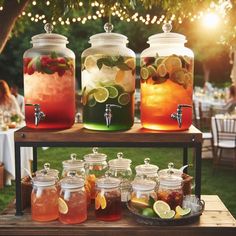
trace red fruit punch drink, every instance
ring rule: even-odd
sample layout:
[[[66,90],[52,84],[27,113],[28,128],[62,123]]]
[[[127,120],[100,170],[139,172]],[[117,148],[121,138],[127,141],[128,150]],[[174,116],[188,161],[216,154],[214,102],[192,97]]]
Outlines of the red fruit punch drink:
[[[48,55],[44,55],[33,57],[28,57],[24,58],[24,84],[25,104],[39,104],[42,111],[45,113],[46,117],[40,121],[37,127],[35,125],[34,106],[25,106],[26,125],[31,128],[55,129],[68,128],[72,126],[74,122],[75,112],[75,93],[74,70],[74,59],[66,57],[58,57],[55,52]]]

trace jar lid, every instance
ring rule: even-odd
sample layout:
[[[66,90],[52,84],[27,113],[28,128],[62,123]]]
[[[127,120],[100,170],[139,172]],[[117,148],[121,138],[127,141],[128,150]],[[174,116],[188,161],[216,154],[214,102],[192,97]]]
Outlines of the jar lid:
[[[171,174],[168,176],[163,176],[159,178],[160,184],[160,185],[172,188],[172,187],[176,187],[181,186],[181,185],[183,181],[183,179],[181,177]]]
[[[108,162],[109,163],[109,167],[111,168],[118,169],[125,169],[129,168],[132,162],[130,159],[123,158],[124,156],[125,155],[121,152],[120,152],[118,153],[117,154],[117,159],[113,159]]]
[[[135,167],[136,173],[138,175],[149,175],[156,174],[158,172],[159,168],[157,165],[150,164],[150,158],[145,158],[144,161],[145,164],[139,165]]]
[[[45,24],[44,28],[46,32],[46,33],[39,34],[32,37],[32,41],[31,41],[33,44],[37,43],[50,44],[50,43],[55,44],[66,44],[68,43],[67,39],[68,38],[64,36],[59,34],[52,33],[53,29],[53,25],[49,23]]]
[[[93,153],[88,154],[84,156],[84,158],[85,162],[90,163],[100,163],[104,161],[106,161],[107,157],[107,155],[102,153],[100,153],[99,154],[98,149],[97,147],[93,147],[93,150],[92,148]]]
[[[84,186],[85,182],[85,180],[83,178],[76,176],[76,172],[74,171],[69,171],[66,177],[61,180],[60,182],[61,188],[66,189],[71,189],[80,188]]]
[[[97,44],[101,45],[106,44],[114,45],[115,44],[127,44],[128,42],[127,37],[121,34],[117,33],[112,33],[113,27],[114,26],[110,23],[106,23],[104,26],[105,33],[102,33],[96,34],[90,37],[89,43],[94,44],[94,43]]]
[[[170,32],[172,29],[172,25],[169,23],[165,23],[162,28],[162,29],[164,33],[161,33],[153,35],[148,38],[148,42],[149,44],[156,43],[164,44],[179,43],[183,43],[187,42],[186,37],[184,35],[176,33],[170,33]]]
[[[63,168],[71,168],[80,169],[84,168],[84,162],[83,160],[77,159],[77,154],[73,153],[70,156],[70,158],[72,159],[68,160],[62,162]]]
[[[51,169],[50,167],[50,163],[46,163],[45,162],[44,167],[42,170],[36,171],[36,176],[45,175],[50,175],[56,178],[58,178],[59,172],[59,171],[55,169]]]
[[[154,190],[154,189],[156,186],[156,182],[152,180],[150,180],[143,178],[135,178],[135,180],[131,183],[133,190],[140,191],[150,191]]]
[[[119,187],[119,186],[121,182],[119,179],[115,178],[110,176],[111,174],[108,170],[105,175],[105,177],[99,178],[96,180],[96,184],[98,188],[106,188],[106,189]]]
[[[182,177],[182,173],[184,172],[179,169],[174,168],[174,165],[171,161],[168,165],[168,167],[169,168],[165,169],[159,171],[159,176],[165,176],[174,175],[180,177]]]
[[[54,177],[50,175],[45,174],[44,176],[43,174],[38,176],[37,176],[32,179],[33,183],[33,185],[37,186],[38,187],[45,187],[55,185],[56,180],[55,177]]]

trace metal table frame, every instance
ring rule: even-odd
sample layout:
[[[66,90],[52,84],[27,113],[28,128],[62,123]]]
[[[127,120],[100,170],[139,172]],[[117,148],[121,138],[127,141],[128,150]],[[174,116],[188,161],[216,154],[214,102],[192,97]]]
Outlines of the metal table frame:
[[[132,142],[122,142],[122,140],[114,142],[115,141],[109,142],[90,141],[88,142],[71,142],[67,140],[60,142],[45,141],[39,142],[23,141],[23,142],[15,140],[15,165],[16,187],[16,216],[24,215],[23,214],[21,203],[22,196],[21,191],[21,162],[20,147],[33,147],[33,171],[37,171],[37,148],[40,147],[90,147],[96,146],[101,147],[137,147],[135,148],[144,147],[160,147],[183,148],[183,165],[188,164],[188,148],[195,148],[195,195],[200,198],[201,194],[201,159],[202,143],[201,141],[197,141],[193,138],[190,142],[175,142],[171,141],[165,142],[148,143],[146,142],[142,143]],[[22,133],[20,137],[24,138],[24,133]]]

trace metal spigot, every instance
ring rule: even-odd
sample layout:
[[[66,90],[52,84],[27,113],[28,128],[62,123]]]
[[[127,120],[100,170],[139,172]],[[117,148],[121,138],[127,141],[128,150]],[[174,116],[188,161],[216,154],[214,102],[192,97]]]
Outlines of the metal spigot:
[[[182,108],[192,108],[192,107],[191,105],[183,104],[178,104],[177,111],[176,113],[172,113],[171,116],[172,119],[177,120],[179,128],[183,127],[182,126]]]
[[[35,126],[38,126],[39,122],[46,117],[45,113],[42,111],[41,110],[41,109],[39,104],[24,104],[27,106],[34,106],[34,108],[35,114],[34,112],[35,120]]]
[[[111,108],[113,107],[122,108],[121,106],[113,104],[106,104],[105,112],[104,115],[106,122],[107,127],[109,128],[111,123],[112,115],[112,110]]]

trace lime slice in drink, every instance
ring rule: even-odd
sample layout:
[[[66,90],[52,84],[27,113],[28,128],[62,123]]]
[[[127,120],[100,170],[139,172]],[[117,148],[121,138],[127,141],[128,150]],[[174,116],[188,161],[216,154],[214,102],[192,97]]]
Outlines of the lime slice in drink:
[[[107,89],[103,87],[100,87],[96,89],[97,91],[93,93],[94,97],[97,102],[101,103],[105,102],[108,98],[109,97],[109,93]]]
[[[86,57],[84,63],[85,69],[88,71],[92,71],[90,70],[94,68],[97,67],[97,62],[96,58],[90,55]]]
[[[59,212],[62,214],[67,214],[68,211],[68,207],[65,201],[61,198],[58,199]]]
[[[113,86],[106,86],[104,87],[108,90],[109,94],[109,98],[116,98],[118,95],[118,90]]]
[[[157,57],[159,58],[156,58],[154,63],[157,68],[161,63],[162,63],[163,59],[164,58]]]
[[[157,72],[160,77],[165,77],[167,73],[167,70],[165,64],[160,64],[157,68]]]
[[[88,99],[88,106],[90,107],[94,107],[96,105],[96,101],[93,95],[90,95]]]
[[[152,76],[156,74],[156,68],[154,66],[150,65],[147,67],[150,77],[151,76]]]
[[[115,87],[118,91],[119,94],[123,93],[125,91],[123,87],[120,85],[116,84],[111,87]]]
[[[135,59],[134,58],[130,58],[126,60],[125,63],[125,65],[126,63],[128,67],[132,70],[136,69],[135,68]]]
[[[175,211],[174,210],[170,210],[168,211],[160,212],[159,217],[163,219],[170,219],[174,218],[175,214]]]
[[[141,68],[140,74],[143,80],[144,80],[148,79],[149,75],[149,72],[147,68],[143,67],[144,68]]]
[[[130,101],[130,94],[128,93],[123,93],[119,95],[118,99],[118,103],[121,105],[127,105]]]
[[[161,200],[159,200],[155,202],[153,206],[153,209],[158,216],[164,212],[167,212],[171,210],[169,205],[165,202]]]
[[[182,63],[179,57],[175,56],[171,56],[167,57],[167,58],[163,60],[163,62],[165,65],[168,72],[171,73],[176,70],[179,69],[183,68],[182,67]]]
[[[189,214],[190,214],[191,210],[191,208],[183,208],[179,206],[177,206],[176,209],[175,208],[177,214],[181,216],[185,216]]]

